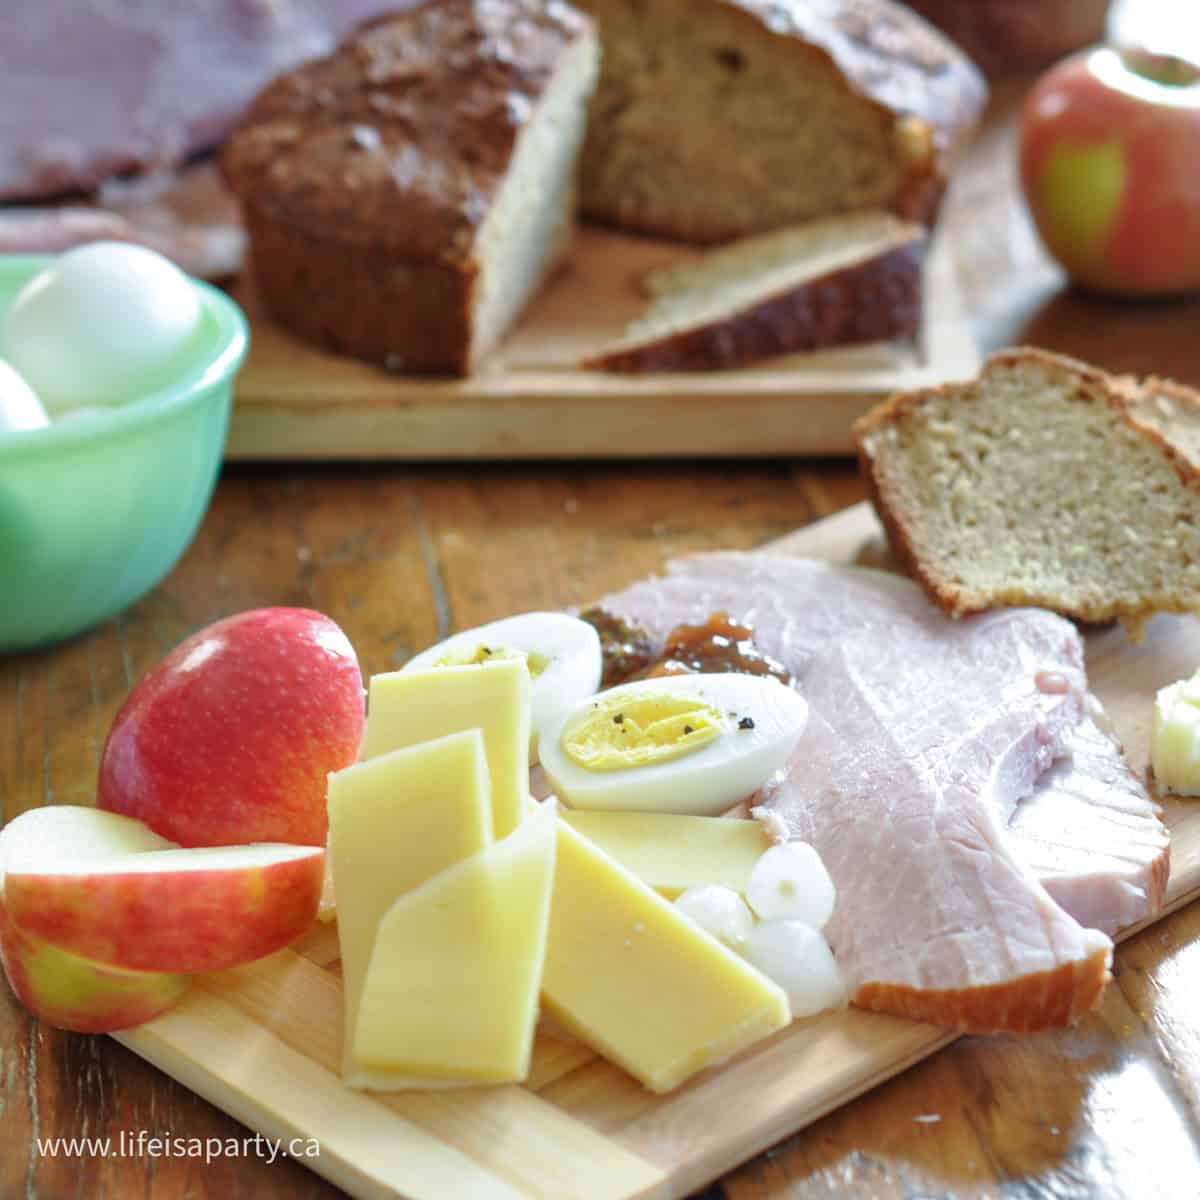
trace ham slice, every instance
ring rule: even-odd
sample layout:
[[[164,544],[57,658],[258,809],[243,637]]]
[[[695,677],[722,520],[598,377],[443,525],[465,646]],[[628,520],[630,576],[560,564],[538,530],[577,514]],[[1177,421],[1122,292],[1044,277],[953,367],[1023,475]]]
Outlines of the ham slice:
[[[209,0],[205,3],[158,3],[147,0],[40,0],[32,4],[0,4],[0,199],[31,199],[91,188],[115,174],[176,165],[196,152],[217,146],[251,98],[273,75],[306,59],[326,54],[356,22],[386,10],[406,6],[412,0]]]
[[[789,769],[764,792],[761,809],[772,823],[817,846],[838,887],[838,904],[827,931],[858,1005],[974,1032],[1039,1030],[1071,1023],[1097,1002],[1107,977],[1112,945],[1106,934],[1157,909],[1167,875],[1167,835],[1153,803],[1090,716],[1081,640],[1071,624],[1047,612],[1013,608],[955,623],[930,607],[913,584],[889,574],[769,555],[721,554],[675,562],[665,578],[636,585],[601,604],[663,638],[672,626],[721,609],[754,629],[756,644],[789,667],[810,705],[810,723]]]
[[[242,264],[245,240],[237,203],[210,164],[198,164],[179,172],[162,172],[139,180],[136,185],[111,183],[101,188],[96,204],[0,207],[0,254],[55,254],[87,242],[102,240],[125,241],[144,245],[169,257],[189,273],[213,280],[236,276]]]
[[[1072,731],[1067,756],[1059,760],[1041,777],[1035,790],[1019,803],[1007,826],[1017,854],[1031,867],[1053,899],[1083,925],[1111,935],[1153,914],[1161,901],[1169,873],[1169,838],[1157,805],[1125,761],[1114,738],[1089,717]]]

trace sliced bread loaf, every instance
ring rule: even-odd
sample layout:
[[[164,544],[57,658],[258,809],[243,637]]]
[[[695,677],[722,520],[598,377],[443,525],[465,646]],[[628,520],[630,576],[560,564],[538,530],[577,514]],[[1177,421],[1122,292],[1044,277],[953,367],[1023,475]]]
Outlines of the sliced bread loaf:
[[[1129,386],[1080,362],[1032,348],[994,353],[974,381],[894,396],[855,425],[861,468],[893,548],[937,604],[956,616],[1002,605],[1039,605],[1089,623],[1120,618],[1133,631],[1154,611],[1200,611],[1200,472],[1154,428],[1138,417]]]
[[[589,357],[583,365],[613,371],[637,372],[707,370],[733,367],[783,353],[914,335],[920,327],[924,228],[884,213],[868,213],[828,219],[739,241],[690,263],[654,272],[642,282],[655,299],[645,314],[630,325],[619,341]]]
[[[889,209],[909,219],[931,220],[942,192],[948,159],[974,123],[986,98],[982,77],[960,50],[906,6],[886,0],[578,0],[598,20],[604,49],[600,83],[590,116],[581,177],[583,207],[592,217],[643,232],[699,242],[718,242],[850,210]]]
[[[258,96],[221,154],[224,174],[243,204],[258,288],[272,315],[308,340],[410,372],[468,374],[500,339],[563,251],[573,230],[576,166],[586,120],[586,105],[598,71],[598,45],[591,22],[567,5],[536,0],[432,0],[363,25],[332,54],[283,74]]]

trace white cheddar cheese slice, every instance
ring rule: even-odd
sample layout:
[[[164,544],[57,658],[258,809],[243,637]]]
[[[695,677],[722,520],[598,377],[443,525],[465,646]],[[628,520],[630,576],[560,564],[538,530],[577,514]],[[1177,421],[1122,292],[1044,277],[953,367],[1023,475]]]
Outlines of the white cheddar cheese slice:
[[[345,1012],[344,1073],[352,1076],[356,1067],[352,1055],[360,998],[380,921],[399,898],[438,873],[486,848],[492,841],[492,812],[482,734],[474,729],[355,764],[328,777],[329,858],[336,897]]]
[[[672,900],[692,886],[719,885],[744,894],[755,861],[773,844],[761,823],[753,820],[629,811],[563,811],[562,816],[569,824],[654,889]]]
[[[468,728],[481,728],[492,790],[494,835],[498,838],[506,836],[522,821],[528,793],[528,749],[530,738],[531,683],[527,667],[520,660],[504,660],[484,664],[375,675],[370,679],[367,722],[362,755],[367,761],[380,754]]]
[[[548,1012],[583,1041],[658,1093],[670,1090],[705,1067],[717,1064],[790,1023],[787,996],[778,986],[692,922],[673,905],[560,819],[549,936],[543,980],[543,1001]]]
[[[347,1081],[354,1085],[379,1088],[454,1086],[519,1082],[528,1076],[546,943],[555,855],[555,816],[552,808],[527,820],[515,833],[436,876],[396,901],[380,923],[361,999],[352,1057],[362,1070]]]

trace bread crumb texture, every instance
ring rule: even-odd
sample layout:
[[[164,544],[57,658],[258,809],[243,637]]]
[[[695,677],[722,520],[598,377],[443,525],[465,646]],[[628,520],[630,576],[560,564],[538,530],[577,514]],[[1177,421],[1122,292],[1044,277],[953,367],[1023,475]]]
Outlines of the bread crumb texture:
[[[1134,632],[1152,612],[1200,610],[1200,488],[1196,469],[1162,432],[1140,416],[1149,401],[1142,388],[1067,358],[1028,348],[992,355],[975,381],[895,396],[856,425],[862,470],[894,549],[938,604],[956,616],[1002,605],[1037,605],[1089,623],[1121,619]]]

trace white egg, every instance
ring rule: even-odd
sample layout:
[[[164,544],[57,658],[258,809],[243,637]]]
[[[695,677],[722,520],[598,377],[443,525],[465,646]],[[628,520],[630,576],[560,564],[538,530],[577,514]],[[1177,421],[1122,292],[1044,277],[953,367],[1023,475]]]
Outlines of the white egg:
[[[85,406],[119,404],[142,397],[166,385],[200,324],[201,308],[197,293],[183,272],[163,256],[147,248],[113,242],[96,242],[66,252],[25,284],[12,304],[0,330],[0,351],[31,385],[50,414]]]
[[[553,612],[532,612],[504,619],[454,635],[413,657],[401,670],[426,670],[441,665],[459,665],[521,655],[529,667],[532,681],[530,762],[537,762],[537,730],[572,711],[580,701],[595,694],[600,684],[603,666],[600,639],[593,625],[566,614]]]
[[[779,919],[793,919],[802,921],[818,929],[823,928],[832,914],[836,899],[834,884],[817,851],[807,842],[790,842],[770,847],[762,854],[752,868],[746,891],[746,899],[760,920]]]
[[[538,757],[555,791],[568,805],[588,809],[615,809],[716,815],[758,790],[791,757],[806,724],[808,709],[801,696],[773,678],[740,674],[666,676],[633,682],[603,692],[541,728]]]
[[[687,889],[675,899],[675,906],[708,933],[739,953],[755,924],[753,915],[739,894],[730,888],[717,885],[698,885]]]
[[[823,935],[811,926],[796,920],[770,920],[761,922],[752,929],[743,946],[743,954],[750,963],[780,986],[787,993],[793,1018],[808,1017],[825,1010],[843,1007],[847,1002],[847,987],[839,967]]]
[[[49,425],[49,418],[37,396],[20,374],[7,362],[0,360],[0,433],[38,429]]]

